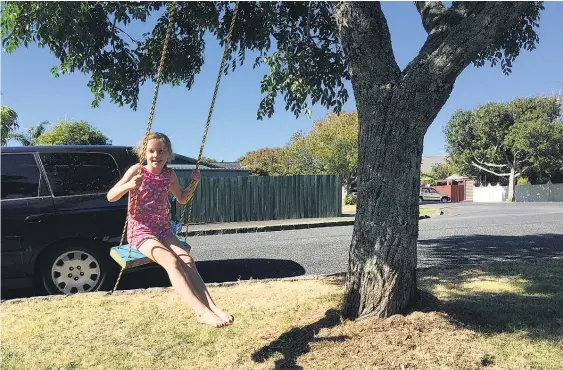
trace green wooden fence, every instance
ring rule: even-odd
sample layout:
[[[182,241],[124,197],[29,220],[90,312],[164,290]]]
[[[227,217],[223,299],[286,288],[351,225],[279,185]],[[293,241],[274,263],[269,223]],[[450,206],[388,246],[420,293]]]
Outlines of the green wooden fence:
[[[190,223],[206,223],[274,220],[304,218],[337,217],[341,215],[342,207],[342,184],[340,176],[334,175],[313,175],[309,176],[286,176],[264,177],[256,176],[225,178],[218,178],[202,177],[194,198]],[[172,218],[185,224],[185,218],[181,211],[184,207],[177,203],[172,209]],[[175,171],[184,187],[188,184],[189,172],[185,174]]]

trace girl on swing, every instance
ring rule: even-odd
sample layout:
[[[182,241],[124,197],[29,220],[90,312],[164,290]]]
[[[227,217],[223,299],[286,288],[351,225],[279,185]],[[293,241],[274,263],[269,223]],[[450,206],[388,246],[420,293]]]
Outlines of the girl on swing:
[[[137,175],[140,164],[132,165],[123,177],[107,194],[108,201],[115,202],[129,192],[129,205],[128,242],[135,248],[165,269],[174,288],[194,311],[200,322],[217,328],[231,325],[234,320],[233,316],[227,314],[216,306],[196,268],[194,261],[170,228],[168,213],[168,195],[170,191],[181,204],[185,204],[192,198],[200,178],[200,174],[197,170],[192,173],[192,182],[186,189],[182,190],[175,172],[166,166],[173,153],[169,138],[161,133],[150,133],[145,154],[141,153],[142,149],[136,148],[137,155],[145,160],[145,165],[141,169],[141,175]],[[138,190],[136,212],[132,203],[132,194]]]

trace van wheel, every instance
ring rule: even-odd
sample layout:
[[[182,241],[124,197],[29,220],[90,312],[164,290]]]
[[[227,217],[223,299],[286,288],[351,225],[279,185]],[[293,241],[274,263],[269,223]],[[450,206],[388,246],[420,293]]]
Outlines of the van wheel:
[[[422,202],[424,200],[422,196],[419,196],[419,201]]]
[[[445,197],[442,197],[441,200],[442,203],[445,203],[449,201],[449,198]]]
[[[86,241],[76,241],[55,247],[46,254],[42,259],[40,269],[40,279],[41,285],[48,294],[71,294],[97,291],[105,288],[110,279],[112,268],[108,250],[101,245]]]

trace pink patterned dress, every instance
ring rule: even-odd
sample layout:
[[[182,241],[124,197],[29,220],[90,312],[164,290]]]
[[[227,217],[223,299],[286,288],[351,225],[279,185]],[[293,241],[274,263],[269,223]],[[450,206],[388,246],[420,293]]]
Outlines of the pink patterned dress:
[[[143,165],[141,173],[143,177],[142,185],[137,189],[129,192],[129,201],[128,210],[129,214],[128,229],[128,240],[132,247],[138,249],[146,240],[153,239],[161,241],[170,236],[174,236],[170,228],[168,209],[168,197],[170,185],[170,180],[171,170],[165,167],[160,174],[155,174],[148,171]],[[134,208],[132,202],[133,198],[133,191],[139,191],[136,202],[137,204],[135,216],[133,218]]]

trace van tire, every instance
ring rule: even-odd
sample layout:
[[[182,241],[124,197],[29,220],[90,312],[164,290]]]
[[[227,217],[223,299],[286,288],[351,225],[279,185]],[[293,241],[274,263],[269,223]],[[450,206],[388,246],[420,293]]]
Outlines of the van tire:
[[[108,289],[115,272],[115,264],[110,257],[108,248],[101,244],[86,240],[76,240],[65,242],[52,247],[41,258],[38,277],[39,288],[50,295],[69,294],[84,292],[91,292]]]

